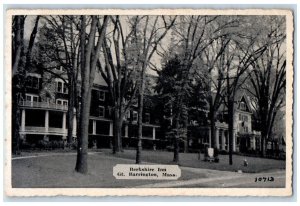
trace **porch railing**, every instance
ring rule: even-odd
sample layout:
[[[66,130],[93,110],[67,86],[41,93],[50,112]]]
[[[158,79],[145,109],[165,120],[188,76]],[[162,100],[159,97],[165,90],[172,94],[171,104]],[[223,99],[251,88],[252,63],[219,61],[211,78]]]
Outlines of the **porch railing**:
[[[66,105],[55,104],[47,102],[41,102],[25,101],[20,101],[19,104],[19,106],[29,107],[36,108],[54,109],[57,110],[67,110],[68,108],[68,106]]]

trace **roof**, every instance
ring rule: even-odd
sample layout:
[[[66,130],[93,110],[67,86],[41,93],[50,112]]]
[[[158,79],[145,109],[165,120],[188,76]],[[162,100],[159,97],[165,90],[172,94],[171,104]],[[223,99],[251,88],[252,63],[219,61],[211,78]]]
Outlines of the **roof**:
[[[99,72],[95,72],[94,83],[94,84],[104,86],[108,86],[106,82],[102,76]]]

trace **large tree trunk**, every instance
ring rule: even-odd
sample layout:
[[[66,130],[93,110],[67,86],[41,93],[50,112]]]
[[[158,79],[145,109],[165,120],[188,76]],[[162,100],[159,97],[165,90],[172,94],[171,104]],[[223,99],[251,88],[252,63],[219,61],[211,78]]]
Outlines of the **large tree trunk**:
[[[13,61],[12,62],[12,100],[12,152],[15,154],[19,154],[20,138],[19,129],[20,131],[20,109],[18,104],[19,98],[24,96],[25,82],[25,77],[26,73],[25,73],[23,57],[25,56],[24,51],[24,43],[23,39],[24,35],[24,30],[25,16],[17,15],[19,16],[15,16],[14,35],[12,43],[13,47],[12,56]]]
[[[188,129],[188,112],[186,107],[183,112],[184,114],[183,123],[184,135],[183,133],[184,137],[183,135],[184,143],[184,153],[187,153],[189,148],[188,141],[188,137],[187,133]]]
[[[13,93],[12,96],[12,138],[12,150],[13,154],[19,154],[20,140],[20,136],[19,132],[20,128],[20,110],[17,100],[18,102],[17,94]]]
[[[70,86],[69,87],[69,93],[68,110],[67,112],[68,116],[68,132],[67,141],[69,144],[73,142],[73,128],[74,114],[75,98],[76,98],[75,95],[76,95],[74,91],[74,83],[72,79],[72,77],[69,82]]]
[[[88,44],[88,48],[86,48],[86,37],[85,33],[86,27],[86,16],[82,16],[81,29],[82,31],[80,39],[81,51],[81,103],[80,108],[79,131],[78,136],[77,159],[75,169],[76,171],[81,173],[86,174],[88,170],[87,161],[88,137],[88,131],[90,107],[91,95],[90,84],[89,80],[90,76],[90,57],[92,44],[91,41],[93,38],[91,35]],[[91,33],[95,31],[95,23],[91,27]]]
[[[260,150],[261,149],[260,153],[261,157],[265,157],[266,153],[266,148],[267,140],[266,142],[267,137],[266,133],[262,130],[261,131],[261,143],[260,148],[261,146]]]
[[[177,114],[175,120],[175,129],[174,144],[174,151],[173,162],[178,163],[179,161],[179,146],[180,148],[179,143],[179,128],[180,130],[179,125],[179,114]]]
[[[143,105],[143,95],[140,91],[139,97],[138,100],[139,98],[138,115],[138,132],[136,152],[136,164],[140,164],[141,162],[141,158],[142,142],[142,121]]]
[[[122,124],[123,122],[119,114],[119,110],[117,109],[114,110],[113,127],[113,154],[117,154],[115,153],[122,151]]]
[[[26,56],[24,50],[24,34],[25,16],[21,15],[17,15],[15,18],[15,23],[13,26],[13,31],[14,35],[12,45],[13,49],[12,50],[12,77],[13,82],[12,107],[12,127],[13,131],[12,136],[13,141],[12,149],[13,153],[17,154],[19,153],[20,137],[19,131],[20,127],[20,109],[18,104],[20,99],[24,99],[26,86],[26,72],[29,66],[30,66],[32,49],[33,49],[35,39],[38,29],[38,24],[40,16],[37,16],[35,22],[33,29],[30,36]]]
[[[12,56],[13,61],[12,64],[12,75],[14,76],[19,72],[19,68],[20,62],[22,58],[24,55],[24,43],[23,39],[24,35],[24,30],[25,16],[20,15],[16,15],[18,16],[15,16],[15,24],[13,29],[14,33],[13,41],[12,43],[13,47]]]
[[[145,75],[143,71],[141,74],[141,81],[139,90],[138,103],[138,137],[136,153],[136,164],[140,164],[141,163],[141,159],[142,141],[142,130],[143,126],[142,123],[143,109],[143,105],[144,87],[145,87],[144,76]]]
[[[84,80],[85,82],[83,86],[81,94],[82,96],[81,103],[81,107],[80,109],[81,111],[79,123],[80,127],[78,142],[77,154],[76,171],[80,172],[81,173],[86,174],[88,170],[87,164],[88,136],[89,120],[90,112],[91,94],[91,90],[89,87],[89,83]]]
[[[216,115],[215,111],[212,107],[210,110],[209,120],[210,118],[210,128],[211,138],[211,142],[210,146],[211,148],[215,148],[216,149],[217,147],[215,139],[216,132],[215,131],[215,121],[216,117],[215,119]]]
[[[268,98],[267,92],[263,91],[264,97],[261,98],[260,103],[260,117],[261,121],[260,125],[261,133],[261,151],[260,153],[261,157],[264,157],[266,154],[267,134],[268,128],[267,122]]]
[[[233,133],[234,125],[234,100],[230,99],[229,98],[228,105],[228,122],[229,142],[229,165],[232,165],[233,163],[233,147],[234,131]]]

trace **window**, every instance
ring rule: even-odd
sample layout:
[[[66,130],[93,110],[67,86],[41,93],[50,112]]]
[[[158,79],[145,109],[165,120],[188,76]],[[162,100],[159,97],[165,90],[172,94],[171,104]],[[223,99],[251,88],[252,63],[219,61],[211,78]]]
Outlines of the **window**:
[[[240,109],[242,110],[246,110],[246,106],[245,102],[241,102],[240,105]]]
[[[31,96],[27,95],[26,96],[26,101],[31,101]]]
[[[104,117],[105,113],[105,110],[103,106],[99,106],[98,109],[98,113],[99,117]]]
[[[149,113],[145,113],[145,123],[150,123],[150,114]]]
[[[68,94],[68,88],[66,84],[63,84],[65,83],[61,81],[57,81],[57,86],[56,91],[59,93],[63,93]]]
[[[32,88],[34,88],[38,89],[39,87],[39,79],[35,77],[33,77],[32,80]]]
[[[99,96],[99,100],[104,101],[105,99],[105,92],[103,91],[98,91]]]
[[[127,111],[126,116],[127,119],[130,119],[130,111]]]
[[[62,93],[63,90],[62,86],[63,87],[62,85],[64,84],[61,82],[57,82],[57,92]]]
[[[26,101],[33,102],[38,102],[38,97],[39,96],[35,95],[26,94]]]
[[[26,85],[28,88],[32,88],[37,89],[39,88],[39,78],[31,76],[27,76],[29,77],[26,77]]]
[[[63,93],[68,94],[68,88],[65,84],[63,88]]]
[[[133,122],[137,122],[138,120],[138,113],[135,111],[133,111],[133,115],[132,120]]]
[[[68,106],[68,100],[58,99],[56,100],[56,104],[61,105]]]
[[[130,118],[130,111],[127,111],[124,117],[124,120],[129,120]]]
[[[248,115],[239,114],[239,120],[244,122],[248,122]]]

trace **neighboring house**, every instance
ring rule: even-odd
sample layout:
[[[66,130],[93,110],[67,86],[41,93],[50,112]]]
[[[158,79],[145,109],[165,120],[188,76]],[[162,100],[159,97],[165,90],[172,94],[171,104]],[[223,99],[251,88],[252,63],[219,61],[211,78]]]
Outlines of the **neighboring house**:
[[[237,95],[237,101],[235,105],[234,116],[234,125],[233,152],[245,152],[260,149],[260,132],[254,131],[252,128],[252,118],[253,114],[246,93],[241,93]],[[215,126],[215,139],[216,146],[219,150],[224,151],[229,151],[229,145],[228,120],[228,112],[227,107],[222,103],[218,110],[217,115]],[[198,125],[198,122],[190,121],[191,123],[189,128],[190,132],[190,136],[188,137],[190,146],[196,148],[203,147],[212,147],[210,125],[209,121]],[[206,117],[208,117],[208,110],[206,113]]]
[[[25,99],[18,102],[21,110],[20,134],[22,142],[26,142],[30,144],[36,144],[39,140],[54,141],[66,141],[68,128],[67,122],[68,94],[67,80],[63,80],[59,78],[54,78],[54,76],[46,72],[40,75],[37,71],[32,71],[27,74],[26,92]],[[89,147],[110,147],[113,134],[112,107],[110,105],[110,99],[106,84],[100,74],[96,74],[94,84],[92,90],[92,94],[89,127]],[[137,134],[137,105],[134,105],[127,114],[122,128],[123,146],[135,146]],[[159,127],[156,120],[151,116],[152,110],[145,109],[143,116],[143,142],[150,142],[151,147],[155,146],[155,142],[159,140]],[[74,113],[73,128],[73,138],[76,139],[76,116]],[[54,71],[58,74],[64,75],[63,67],[59,67]]]

